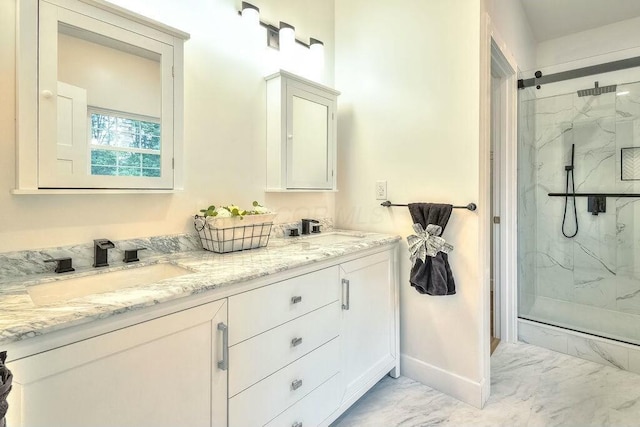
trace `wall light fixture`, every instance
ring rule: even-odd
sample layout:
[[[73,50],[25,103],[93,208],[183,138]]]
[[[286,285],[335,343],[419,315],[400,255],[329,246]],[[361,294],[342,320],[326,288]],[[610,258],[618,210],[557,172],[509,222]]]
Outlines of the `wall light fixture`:
[[[324,47],[323,42],[315,38],[311,38],[308,44],[300,40],[295,38],[295,27],[287,23],[281,21],[278,28],[268,23],[261,21],[259,15],[259,8],[252,4],[242,1],[242,10],[238,12],[246,22],[254,22],[267,29],[267,46],[278,50],[282,49],[282,44],[284,41],[285,48],[290,47],[297,43],[316,52],[324,53]]]

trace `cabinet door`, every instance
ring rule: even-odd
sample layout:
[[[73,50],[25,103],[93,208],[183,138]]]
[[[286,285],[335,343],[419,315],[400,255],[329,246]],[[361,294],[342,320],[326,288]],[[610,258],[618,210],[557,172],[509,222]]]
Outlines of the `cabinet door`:
[[[361,394],[389,371],[396,365],[397,351],[396,338],[396,302],[395,281],[393,277],[391,252],[383,252],[346,263],[341,265],[341,275],[343,286],[343,311],[341,336],[342,344],[342,370],[344,393],[343,402]]]
[[[335,102],[291,85],[287,89],[287,188],[294,189],[333,189],[334,159],[334,143],[333,124],[335,116]]]
[[[227,426],[226,371],[220,370],[217,362],[222,356],[222,331],[218,331],[218,323],[226,321],[226,299],[173,314],[15,361],[10,366],[14,374],[14,389],[11,395],[10,425],[16,427],[63,426],[67,427],[128,426],[142,427],[177,426]]]
[[[39,1],[38,56],[38,86],[40,90],[38,108],[38,186],[42,188],[173,189],[174,111],[174,74],[179,64],[174,64],[175,48],[161,40],[164,36],[150,37],[134,22],[98,6],[93,7],[84,2],[63,2],[64,6],[48,1]]]

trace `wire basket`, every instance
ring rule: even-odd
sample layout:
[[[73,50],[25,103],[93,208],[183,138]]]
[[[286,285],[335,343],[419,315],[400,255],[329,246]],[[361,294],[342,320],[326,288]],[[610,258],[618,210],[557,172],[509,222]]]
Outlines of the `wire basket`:
[[[217,253],[225,253],[253,249],[267,246],[273,222],[276,214],[247,215],[242,220],[238,217],[225,218],[194,216],[194,226],[200,238],[203,249]]]

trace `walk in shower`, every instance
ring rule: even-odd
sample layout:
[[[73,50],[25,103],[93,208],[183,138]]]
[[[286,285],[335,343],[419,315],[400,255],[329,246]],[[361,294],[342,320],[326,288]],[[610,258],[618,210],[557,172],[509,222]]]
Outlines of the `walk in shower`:
[[[624,70],[548,83],[537,89],[533,86],[519,90],[518,205],[518,278],[519,318],[626,343],[640,345],[640,68],[629,68]]]

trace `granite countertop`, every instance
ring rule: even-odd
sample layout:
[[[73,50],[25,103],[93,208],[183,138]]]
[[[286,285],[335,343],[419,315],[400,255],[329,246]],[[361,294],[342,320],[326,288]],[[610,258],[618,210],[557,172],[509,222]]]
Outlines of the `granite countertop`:
[[[272,238],[267,247],[240,252],[218,254],[202,250],[181,252],[168,255],[157,255],[146,258],[138,263],[103,269],[81,268],[74,273],[33,275],[0,282],[0,345],[16,342],[80,324],[163,303],[203,292],[219,293],[222,298],[232,293],[232,286],[272,274],[397,242],[401,237],[374,233],[333,230],[331,234],[349,234],[360,238],[333,242],[330,238],[314,241],[313,237],[285,238]],[[157,263],[171,263],[192,271],[191,273],[147,285],[126,288],[115,291],[89,295],[61,302],[35,306],[26,288],[43,283],[61,280],[71,277],[99,274]]]

